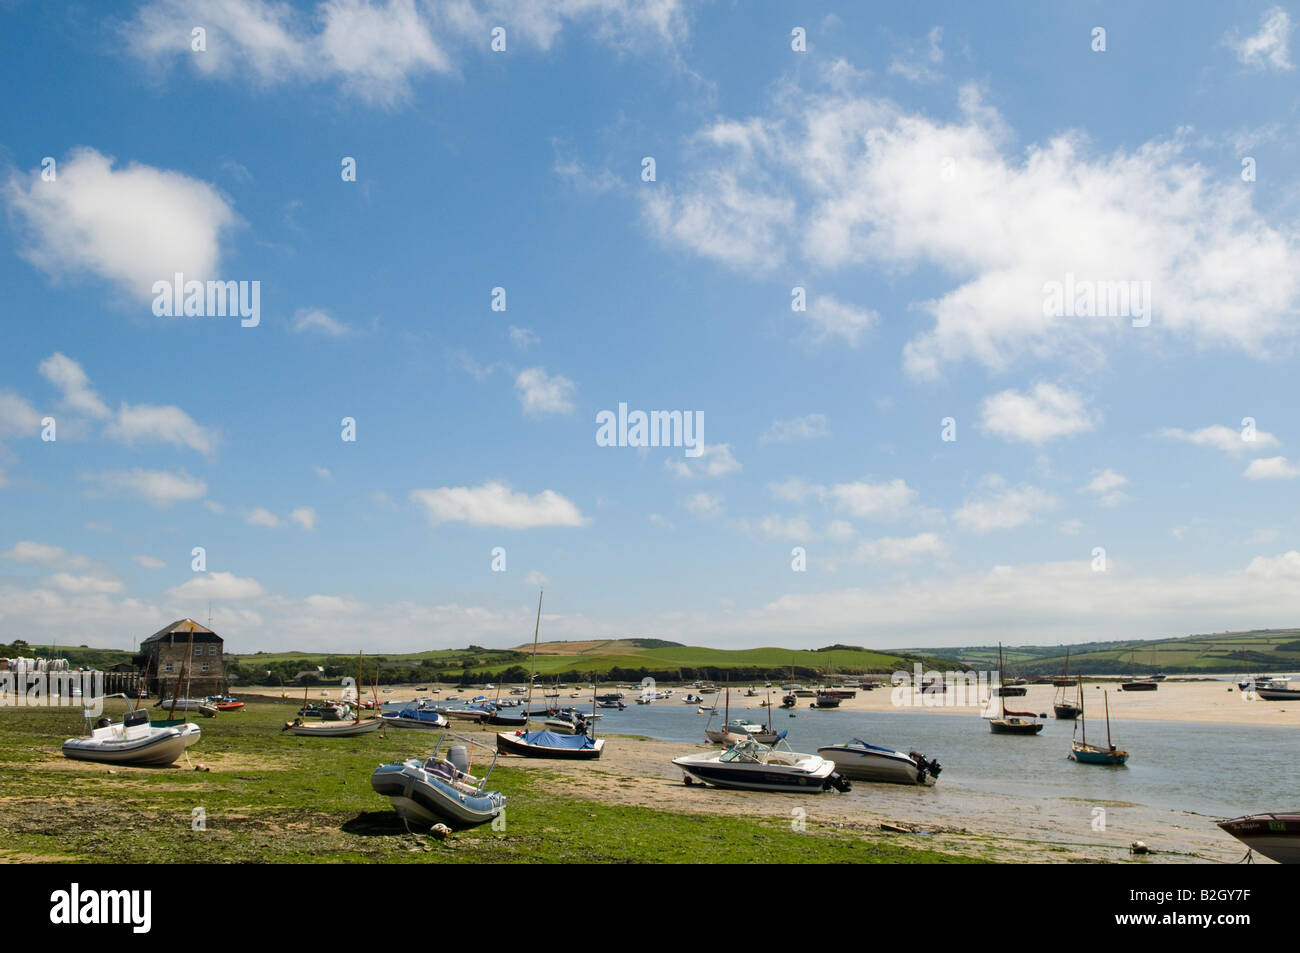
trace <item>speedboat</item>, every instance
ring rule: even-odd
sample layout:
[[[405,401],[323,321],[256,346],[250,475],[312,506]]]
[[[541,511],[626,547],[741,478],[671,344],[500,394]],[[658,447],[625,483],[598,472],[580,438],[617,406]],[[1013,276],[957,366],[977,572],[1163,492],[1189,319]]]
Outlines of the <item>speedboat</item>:
[[[412,705],[395,712],[382,712],[379,720],[384,724],[402,728],[421,728],[442,729],[448,726],[448,719],[438,712],[431,709],[423,709]]]
[[[200,740],[201,731],[198,725],[188,723],[169,727],[151,726],[147,710],[137,709],[126,714],[122,723],[97,726],[88,737],[69,739],[62,744],[62,752],[68,759],[109,764],[164,766],[174,763],[189,746]]]
[[[1222,829],[1244,843],[1248,848],[1282,864],[1300,864],[1300,812],[1280,812],[1251,815],[1217,822]]]
[[[1300,699],[1300,689],[1291,688],[1288,679],[1273,679],[1256,687],[1256,693],[1261,700],[1295,700]]]
[[[606,739],[593,739],[585,734],[561,734],[548,730],[529,732],[521,731],[497,733],[497,752],[539,758],[564,759],[599,759]]]
[[[694,780],[722,788],[749,790],[818,793],[834,786],[840,790],[849,790],[851,783],[835,773],[835,763],[820,756],[793,752],[786,746],[781,748],[786,734],[783,730],[772,747],[748,738],[719,753],[702,752],[674,759],[672,763],[685,771],[687,784]]]
[[[856,780],[917,785],[933,785],[942,769],[937,761],[928,760],[918,752],[905,753],[901,751],[871,744],[856,738],[846,744],[819,747],[817,754],[834,762],[837,771],[846,777]]]
[[[485,790],[492,768],[480,779],[470,774],[467,748],[463,746],[450,747],[446,757],[438,757],[442,737],[428,760],[413,759],[381,765],[372,773],[371,784],[375,792],[388,798],[395,811],[409,824],[427,827],[444,820],[460,827],[487,822],[498,816],[505,808],[506,798],[501,792]]]

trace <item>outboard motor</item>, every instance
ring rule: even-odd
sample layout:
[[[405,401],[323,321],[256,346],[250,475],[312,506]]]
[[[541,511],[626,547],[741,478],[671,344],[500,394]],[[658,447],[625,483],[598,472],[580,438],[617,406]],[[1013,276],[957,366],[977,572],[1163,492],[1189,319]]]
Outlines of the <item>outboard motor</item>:
[[[913,751],[908,754],[918,766],[918,781],[923,783],[927,774],[937,779],[942,769],[940,764],[936,761],[929,761],[919,752]]]
[[[840,792],[849,792],[852,788],[852,784],[851,780],[842,776],[838,772],[833,772],[828,779],[830,785]]]
[[[470,765],[466,746],[460,745],[448,748],[447,755],[447,759],[456,769],[460,774],[468,774]]]

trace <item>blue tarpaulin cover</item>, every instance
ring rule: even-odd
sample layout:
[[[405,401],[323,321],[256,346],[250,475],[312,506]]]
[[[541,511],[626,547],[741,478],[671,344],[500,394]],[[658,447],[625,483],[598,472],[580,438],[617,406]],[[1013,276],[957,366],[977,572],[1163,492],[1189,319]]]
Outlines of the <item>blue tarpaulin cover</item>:
[[[529,744],[543,747],[581,750],[593,747],[595,742],[584,734],[574,735],[559,734],[548,730],[540,730],[526,733],[521,736],[522,740]]]

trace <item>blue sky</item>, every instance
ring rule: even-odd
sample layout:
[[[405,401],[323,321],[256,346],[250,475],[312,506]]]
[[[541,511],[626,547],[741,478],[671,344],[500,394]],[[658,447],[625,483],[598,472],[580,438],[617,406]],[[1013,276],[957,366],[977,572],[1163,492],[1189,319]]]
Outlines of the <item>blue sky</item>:
[[[232,649],[400,650],[527,641],[538,586],[546,587],[546,638],[654,637],[723,647],[1064,642],[1294,624],[1300,610],[1296,499],[1300,460],[1294,363],[1300,284],[1296,13],[1266,3],[1013,5],[995,15],[961,3],[909,8],[588,0],[280,3],[153,0],[113,10],[4,3],[0,51],[13,107],[0,118],[0,267],[6,335],[0,354],[0,638],[125,646],[178,617],[211,618]],[[703,414],[706,450],[597,446],[596,414],[622,404]],[[155,316],[153,282],[180,271],[190,279],[260,282],[260,319]],[[1149,314],[1045,315],[1046,287],[1066,280],[1149,289]],[[356,419],[356,441],[341,440],[342,418]],[[206,572],[192,571],[192,548],[205,548]]]

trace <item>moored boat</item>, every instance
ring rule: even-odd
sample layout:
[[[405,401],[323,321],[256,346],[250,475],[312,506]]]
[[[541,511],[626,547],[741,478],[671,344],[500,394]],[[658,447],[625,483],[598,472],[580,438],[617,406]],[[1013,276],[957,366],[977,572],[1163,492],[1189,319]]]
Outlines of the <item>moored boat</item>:
[[[382,712],[379,720],[384,724],[399,728],[428,729],[445,729],[449,724],[448,719],[438,712],[431,709],[424,709],[414,706],[408,706],[396,712]]]
[[[909,753],[870,744],[857,738],[846,744],[818,747],[817,754],[834,762],[836,771],[847,778],[864,781],[918,785],[933,785],[942,769],[940,764],[914,751]]]
[[[1107,744],[1105,748],[1097,745],[1089,744],[1086,740],[1086,718],[1083,712],[1083,691],[1079,689],[1080,715],[1077,726],[1082,732],[1081,740],[1072,740],[1070,758],[1078,763],[1123,766],[1129,758],[1129,753],[1114,746],[1111,742],[1108,702],[1108,693],[1104,693],[1106,706]]]
[[[819,793],[833,786],[840,790],[847,790],[852,786],[848,780],[835,773],[835,763],[817,755],[799,753],[778,746],[784,742],[785,731],[779,733],[776,745],[768,746],[751,739],[744,740],[720,753],[703,752],[674,759],[672,763],[685,771],[687,783],[695,780],[718,787],[745,790]]]
[[[1245,844],[1249,849],[1282,864],[1300,864],[1300,811],[1274,813],[1269,812],[1239,817],[1217,822],[1219,827]]]
[[[497,734],[497,750],[502,753],[514,754],[526,757],[578,760],[595,759],[599,758],[605,743],[604,739],[593,739],[584,734],[560,734],[547,730],[503,732]]]

